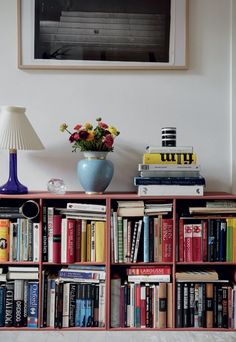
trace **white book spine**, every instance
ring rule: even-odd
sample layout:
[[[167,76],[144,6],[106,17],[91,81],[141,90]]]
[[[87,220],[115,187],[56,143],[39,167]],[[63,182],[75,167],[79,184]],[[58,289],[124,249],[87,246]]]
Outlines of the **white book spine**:
[[[118,263],[118,243],[117,226],[117,212],[113,212],[113,222],[114,238],[114,262],[117,263]]]
[[[113,263],[115,262],[114,255],[114,229],[113,218],[113,214],[112,212],[110,219],[110,229],[111,239],[111,243],[110,241],[111,245],[110,247],[111,249],[111,262]]]
[[[95,225],[96,225],[95,221],[91,221],[91,262],[95,262]]]
[[[12,221],[10,224],[9,232],[10,240],[9,255],[9,261],[13,261],[14,260],[13,257],[14,240],[13,232],[14,228],[14,224]]]
[[[138,186],[138,195],[141,196],[203,196],[204,192],[204,186],[202,185],[160,185],[154,184],[156,185],[142,185]]]
[[[33,261],[35,262],[39,262],[39,229],[40,231],[39,227],[39,223],[33,223]]]
[[[191,146],[175,146],[171,147],[157,146],[147,146],[146,151],[148,153],[193,153],[193,147]]]
[[[99,284],[99,327],[104,327],[105,325],[105,291],[106,293],[105,289],[106,289],[105,283],[101,282]]]
[[[179,165],[173,164],[139,164],[138,167],[138,171],[145,171],[149,170],[150,171],[160,170],[181,171],[179,170],[186,171],[184,170],[198,171],[200,170],[200,166],[196,164],[189,164],[191,165],[183,164],[177,164]]]
[[[62,218],[61,225],[61,262],[66,262],[67,252],[67,220],[66,218]]]
[[[144,221],[140,220],[138,222],[138,228],[136,240],[135,245],[134,256],[133,261],[134,263],[137,262],[138,251],[139,247],[141,232],[142,226],[142,222]]]
[[[129,275],[128,277],[128,281],[131,282],[137,283],[144,282],[170,282],[170,275],[152,275],[148,276],[144,275]]]
[[[67,203],[67,209],[74,209],[84,211],[92,211],[105,213],[106,211],[106,206],[104,205],[89,204],[79,203]]]
[[[135,301],[134,296],[135,298],[135,286],[132,282],[130,285],[130,326],[131,328],[134,327],[134,315]]]
[[[121,279],[119,278],[114,278],[116,279],[111,279],[111,304],[112,302],[111,309],[111,327],[113,328],[120,327],[120,295]]]
[[[69,327],[69,301],[70,287],[70,283],[64,283],[63,286],[63,311],[62,322],[62,327]]]

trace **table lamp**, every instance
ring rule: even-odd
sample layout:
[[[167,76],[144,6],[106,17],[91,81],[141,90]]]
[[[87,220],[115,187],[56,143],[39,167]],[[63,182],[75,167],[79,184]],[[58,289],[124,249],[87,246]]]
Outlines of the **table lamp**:
[[[36,150],[43,149],[44,147],[28,119],[25,114],[25,107],[7,106],[2,106],[0,116],[0,149],[8,149],[10,154],[9,155],[9,178],[6,184],[0,187],[0,194],[23,194],[28,193],[27,187],[21,184],[18,179],[17,174],[17,150]]]

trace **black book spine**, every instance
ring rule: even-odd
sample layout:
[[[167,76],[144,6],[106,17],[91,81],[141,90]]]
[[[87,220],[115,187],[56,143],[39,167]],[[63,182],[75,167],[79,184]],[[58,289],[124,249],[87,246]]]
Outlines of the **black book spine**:
[[[57,310],[57,324],[58,328],[62,328],[63,314],[63,283],[59,283],[58,286],[58,293]]]
[[[194,327],[194,311],[195,295],[195,287],[194,283],[189,283],[189,327]]]
[[[227,224],[225,219],[223,219],[221,220],[220,237],[220,261],[226,261],[226,230]]]
[[[150,285],[148,284],[144,285],[146,286],[146,327],[149,328],[151,327],[150,322],[150,314],[149,316],[150,308]]]
[[[86,318],[86,326],[88,327],[92,327],[93,325],[93,303],[92,305],[93,299],[92,290],[93,284],[87,284],[87,306],[88,314]]]
[[[71,283],[70,286],[69,304],[69,327],[75,327],[75,318],[76,302],[77,284]]]
[[[189,292],[188,283],[184,283],[183,286],[183,327],[189,327]]]
[[[215,241],[214,224],[215,220],[213,219],[209,219],[208,222],[208,260],[209,262],[213,262],[214,260],[214,255]]]
[[[176,328],[182,328],[183,326],[183,283],[181,283],[177,282],[176,285]]]
[[[27,326],[27,322],[28,310],[28,281],[24,281],[24,304],[23,319],[24,323],[22,324],[25,326]]]
[[[223,292],[222,285],[219,284],[218,288],[217,305],[217,327],[219,328],[223,328],[223,304],[222,306],[223,302]]]
[[[228,287],[226,286],[222,286],[222,327],[224,328],[228,328]]]
[[[5,284],[1,284],[0,287],[0,327],[4,327],[5,325],[5,306],[6,290],[6,286]]]
[[[153,326],[153,304],[152,306],[153,300],[153,286],[151,286],[149,292],[149,324],[152,329]]]
[[[220,235],[221,227],[221,219],[216,219],[215,222],[215,240],[214,257],[214,261],[220,261],[220,237],[221,233]]]
[[[12,281],[6,283],[6,292],[5,311],[5,326],[8,327],[12,327],[14,323],[13,316],[14,318],[14,282]]]
[[[153,217],[149,217],[149,262],[153,262],[154,260],[154,221]]]
[[[206,325],[206,308],[205,304],[206,300],[206,292],[205,283],[200,283],[199,286],[199,327],[200,327],[204,328]]]
[[[127,321],[127,308],[128,292],[128,284],[126,281],[124,284],[124,327],[127,327],[128,326]]]
[[[99,285],[95,285],[94,303],[94,327],[98,327],[99,325]]]
[[[218,284],[213,284],[213,327],[216,328],[218,327]]]

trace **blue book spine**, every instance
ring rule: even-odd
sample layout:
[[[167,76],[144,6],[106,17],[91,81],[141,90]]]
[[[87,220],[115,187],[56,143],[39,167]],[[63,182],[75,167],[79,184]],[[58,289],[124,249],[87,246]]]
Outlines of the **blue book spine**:
[[[204,177],[200,176],[198,177],[134,177],[134,184],[135,186],[142,185],[150,185],[154,184],[163,185],[205,185],[205,181]]]
[[[39,295],[39,286],[38,282],[28,282],[28,308],[27,327],[33,328],[37,328],[38,326],[38,315]]]
[[[0,327],[4,327],[5,325],[5,303],[6,289],[5,285],[1,285],[3,286],[0,286]]]
[[[82,300],[77,298],[76,301],[75,316],[75,327],[80,327],[82,326],[81,319],[81,312],[82,304]]]
[[[144,232],[143,245],[143,261],[145,262],[149,262],[149,217],[150,216],[144,215],[143,219],[144,225]]]
[[[59,271],[58,274],[59,277],[68,278],[72,278],[89,279],[99,279],[99,274],[93,273],[94,272],[89,273],[74,271]]]

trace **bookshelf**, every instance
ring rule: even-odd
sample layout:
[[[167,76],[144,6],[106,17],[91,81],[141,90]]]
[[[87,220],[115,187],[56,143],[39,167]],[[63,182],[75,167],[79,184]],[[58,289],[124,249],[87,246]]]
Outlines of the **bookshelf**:
[[[235,299],[234,291],[230,290],[234,283],[236,261],[232,255],[232,260],[219,261],[216,257],[215,261],[203,261],[202,254],[197,261],[180,259],[180,227],[179,222],[189,207],[205,207],[207,202],[236,200],[236,195],[221,192],[207,193],[203,196],[149,196],[141,197],[134,193],[107,193],[99,195],[88,195],[76,192],[69,192],[63,195],[58,195],[45,192],[33,192],[25,195],[0,195],[0,209],[6,207],[20,207],[27,201],[31,200],[36,202],[40,209],[37,217],[32,220],[39,225],[39,258],[36,262],[32,256],[26,261],[24,257],[16,259],[12,257],[0,262],[0,268],[3,274],[7,273],[11,267],[38,268],[38,280],[25,279],[25,283],[38,282],[38,296],[37,317],[34,321],[35,326],[19,325],[1,326],[0,331],[9,330],[52,330],[60,328],[64,330],[120,331],[139,330],[146,331],[173,330],[182,331],[186,330],[197,331],[235,331],[235,325],[228,321],[221,328],[221,324],[206,327],[206,322],[200,327],[177,324],[177,311],[178,299],[177,287],[181,284],[188,284],[188,281],[176,281],[176,273],[190,271],[196,268],[201,271],[206,270],[215,270],[222,281],[223,291],[227,288],[227,293],[232,303]],[[43,249],[43,237],[45,225],[44,208],[54,207],[57,214],[59,209],[66,208],[68,203],[94,204],[106,207],[104,223],[102,232],[103,242],[101,238],[97,244],[97,249],[102,245],[103,257],[94,255],[91,249],[83,261],[74,258],[72,262],[68,259],[53,261],[44,258]],[[114,225],[113,214],[118,208],[118,203],[123,201],[142,201],[146,204],[168,204],[172,209],[164,214],[158,214],[149,217],[161,216],[162,220],[167,219],[172,220],[171,259],[166,258],[165,251],[158,255],[152,254],[151,248],[148,261],[144,262],[144,227],[142,223],[136,262],[132,261],[126,249],[127,258],[114,260]],[[63,317],[59,317],[56,325],[51,316],[51,322],[44,323],[45,319],[44,312],[49,311],[45,304],[45,288],[54,282],[53,277],[58,277],[59,272],[64,270],[80,272],[82,268],[89,270],[99,280],[82,284],[79,290],[87,294],[87,298],[92,298],[92,311],[96,305],[94,294],[89,297],[90,290],[101,294],[100,303],[103,310],[99,313],[102,324],[97,323],[93,326],[69,325],[69,319],[65,317],[65,326],[62,326]],[[138,303],[142,292],[145,314],[145,322],[141,314],[137,322],[133,316],[137,313],[132,309],[131,304],[135,307],[135,303],[130,302],[131,295]],[[212,215],[208,214],[190,215],[193,221],[227,219],[231,214],[220,213]],[[71,293],[73,286],[66,290],[65,283],[80,284],[80,280],[76,282],[61,277],[62,289],[58,286],[58,294],[54,298],[66,300],[62,293]],[[141,284],[137,278],[132,278],[133,272],[140,272],[143,277],[142,272],[152,272],[153,278],[141,278]],[[132,221],[135,225],[135,220],[142,220],[143,216],[127,216],[123,215],[122,220]],[[61,316],[66,310],[62,301],[56,304]],[[117,304],[117,292],[119,300],[119,318],[115,309]],[[227,315],[231,317],[230,305],[227,301]],[[5,286],[0,274],[0,288]],[[129,301],[125,303],[126,294],[128,290]],[[159,305],[163,305],[161,310],[155,303],[155,298]],[[15,222],[17,218],[9,218],[9,220]],[[132,238],[134,225],[130,233]],[[78,241],[72,236],[72,242]],[[165,250],[164,241],[161,249]],[[198,281],[189,281],[193,283],[201,283]],[[0,306],[1,304],[1,289],[0,291]],[[156,245],[154,240],[152,247]],[[187,313],[191,309],[187,307]],[[89,221],[94,221],[92,217]],[[130,250],[132,242],[130,241]],[[0,314],[0,323],[2,318]]]

